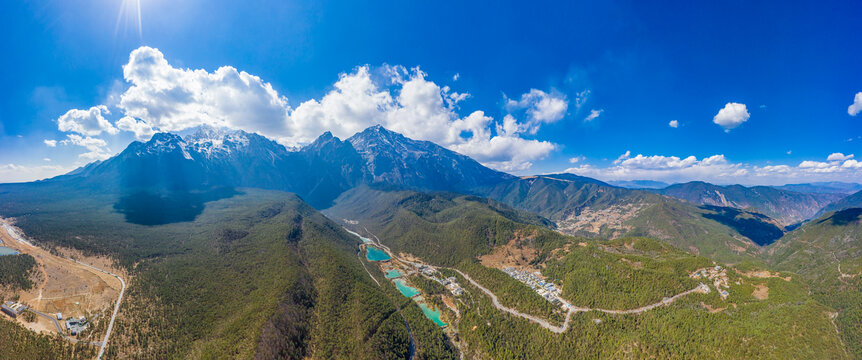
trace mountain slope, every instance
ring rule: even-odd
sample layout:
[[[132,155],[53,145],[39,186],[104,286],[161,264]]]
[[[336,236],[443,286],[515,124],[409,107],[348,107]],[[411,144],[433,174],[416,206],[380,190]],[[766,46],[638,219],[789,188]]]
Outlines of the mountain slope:
[[[730,263],[754,259],[759,251],[757,244],[769,243],[781,236],[781,229],[775,226],[773,220],[738,211],[731,215],[720,215],[726,213],[715,208],[701,207],[646,191],[626,189],[612,186],[597,180],[570,174],[555,174],[521,178],[478,189],[477,193],[521,209],[537,213],[556,222],[563,233],[581,236],[615,238],[626,236],[645,236],[661,239],[681,249]],[[753,224],[744,219],[753,219]]]
[[[492,170],[467,157],[427,141],[416,141],[377,125],[356,134],[347,140],[365,160],[370,183],[380,183],[402,186],[422,190],[464,191],[476,187],[494,183],[512,178],[513,176]]]
[[[252,189],[239,189],[236,195],[206,203],[204,211],[192,221],[146,226],[129,223],[111,207],[118,195],[101,193],[66,192],[61,202],[28,195],[29,203],[3,201],[10,193],[0,194],[0,216],[16,216],[17,224],[43,246],[76,247],[88,253],[103,254],[119,260],[130,274],[129,287],[106,354],[108,358],[323,358],[338,357],[363,359],[406,358],[410,350],[405,318],[413,332],[417,354],[432,353],[454,355],[436,326],[421,315],[421,310],[394,290],[380,287],[368,275],[357,260],[359,239],[349,234],[292,194]],[[0,357],[4,358],[8,349],[0,346]]]
[[[812,217],[822,208],[828,204],[841,198],[843,194],[827,193],[801,193],[764,186],[747,187],[739,185],[721,186],[696,181],[682,184],[676,184],[654,192],[684,200],[697,204],[738,208],[739,209],[753,209],[780,221],[783,225],[789,225],[803,221]]]
[[[768,248],[769,260],[779,269],[792,271],[801,275],[810,283],[813,295],[821,302],[837,310],[835,321],[844,340],[856,357],[862,357],[862,313],[862,208],[850,208],[827,214],[796,229]]]
[[[133,142],[121,153],[107,160],[93,163],[69,173],[46,181],[63,183],[68,187],[134,194],[139,191],[154,192],[181,192],[207,190],[216,187],[250,187],[295,192],[315,208],[326,208],[341,193],[359,184],[385,184],[420,190],[437,190],[465,192],[472,188],[512,178],[513,176],[486,168],[474,160],[427,141],[415,141],[377,125],[367,129],[343,141],[326,132],[312,143],[296,151],[290,151],[280,144],[259,135],[240,131],[201,127],[185,137],[170,133],[157,133],[147,142]]]
[[[824,207],[818,214],[818,216],[824,214],[828,212],[842,210],[852,208],[862,208],[862,191],[859,191],[843,198]]]
[[[324,213],[392,248],[392,252],[413,260],[455,267],[495,293],[499,304],[558,323],[562,322],[563,314],[522,283],[500,271],[509,266],[538,273],[562,289],[562,296],[575,305],[617,309],[636,308],[697,286],[699,281],[688,276],[696,269],[715,266],[712,260],[680,251],[658,241],[644,238],[625,238],[609,241],[563,236],[548,229],[535,217],[521,215],[495,202],[471,196],[442,193],[425,194],[396,189],[359,187],[346,192]],[[811,300],[801,279],[767,279],[742,275],[734,269],[728,271],[730,296],[724,300],[715,292],[689,295],[668,306],[633,315],[613,315],[592,311],[573,314],[570,328],[561,334],[555,334],[532,322],[502,312],[477,288],[456,273],[440,269],[444,276],[454,276],[471,295],[457,302],[458,315],[444,306],[440,307],[457,321],[450,323],[464,342],[459,346],[466,358],[518,358],[541,359],[586,358],[618,358],[623,350],[631,358],[733,358],[790,357],[799,358],[846,357],[823,305]],[[424,298],[450,295],[444,287],[436,292],[428,286]],[[768,299],[755,294],[755,289],[769,287]],[[738,338],[746,338],[745,346],[740,346]]]
[[[804,193],[827,193],[850,194],[860,191],[862,191],[862,184],[855,183],[835,182],[814,182],[812,183],[790,184],[779,186],[773,186],[774,188]]]

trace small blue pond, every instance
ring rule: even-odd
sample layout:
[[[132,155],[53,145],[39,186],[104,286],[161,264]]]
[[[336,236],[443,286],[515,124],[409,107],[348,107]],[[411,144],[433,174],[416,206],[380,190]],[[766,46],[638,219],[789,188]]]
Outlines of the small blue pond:
[[[402,275],[398,270],[392,269],[394,270],[388,270],[385,274],[385,276],[387,279],[391,279],[396,278],[402,276]]]
[[[366,258],[370,261],[384,261],[389,260],[392,258],[383,251],[375,247],[368,246],[366,247],[367,251]]]
[[[1,246],[0,247],[0,256],[9,255],[16,255],[19,253],[15,250],[7,247]]]
[[[444,327],[448,324],[441,320],[441,312],[430,308],[426,303],[418,303],[424,315],[434,322],[437,326]]]
[[[418,295],[420,293],[418,289],[409,286],[401,279],[395,279],[394,281],[398,290],[406,297],[411,298],[414,296]]]

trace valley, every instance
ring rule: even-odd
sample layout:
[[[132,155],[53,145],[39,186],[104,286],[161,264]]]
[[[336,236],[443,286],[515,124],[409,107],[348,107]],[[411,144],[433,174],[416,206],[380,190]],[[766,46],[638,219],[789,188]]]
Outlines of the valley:
[[[44,316],[31,323],[2,319],[0,327],[32,357],[94,358],[317,358],[510,359],[687,357],[704,358],[855,358],[858,283],[858,210],[840,210],[791,228],[749,204],[697,202],[644,190],[627,189],[571,173],[517,177],[485,168],[468,157],[375,126],[343,141],[329,134],[294,152],[256,134],[202,128],[190,135],[158,134],[146,142],[135,142],[117,156],[44,182],[0,185],[0,214],[13,232],[1,234],[4,245],[21,254],[0,277],[11,283],[2,295],[45,313],[88,318],[91,329],[78,336],[79,344],[55,336],[56,326]],[[811,200],[832,198],[790,195],[810,212]],[[13,234],[26,235],[37,248],[18,241]]]

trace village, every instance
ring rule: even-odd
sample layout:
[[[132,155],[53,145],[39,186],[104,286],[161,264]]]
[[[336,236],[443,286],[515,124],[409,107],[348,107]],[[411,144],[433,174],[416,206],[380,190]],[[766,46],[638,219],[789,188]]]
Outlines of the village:
[[[726,300],[729,295],[728,288],[729,290],[729,280],[726,271],[728,270],[722,266],[716,265],[717,266],[699,269],[689,275],[692,279],[702,279],[711,280],[715,288],[723,300]]]
[[[532,273],[512,267],[506,267],[503,271],[510,276],[520,281],[530,287],[538,294],[553,304],[560,306],[564,309],[570,309],[572,305],[561,298],[561,289],[551,282],[547,282],[540,278],[540,274],[537,272]]]

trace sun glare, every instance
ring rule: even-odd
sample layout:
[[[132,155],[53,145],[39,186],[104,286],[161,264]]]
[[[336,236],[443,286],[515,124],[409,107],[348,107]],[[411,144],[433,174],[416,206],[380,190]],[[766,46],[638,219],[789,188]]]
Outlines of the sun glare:
[[[141,0],[121,0],[121,5],[119,10],[115,27],[115,38],[119,36],[121,25],[123,28],[123,34],[127,32],[129,27],[136,27],[138,39],[142,41],[142,31],[141,8]]]

